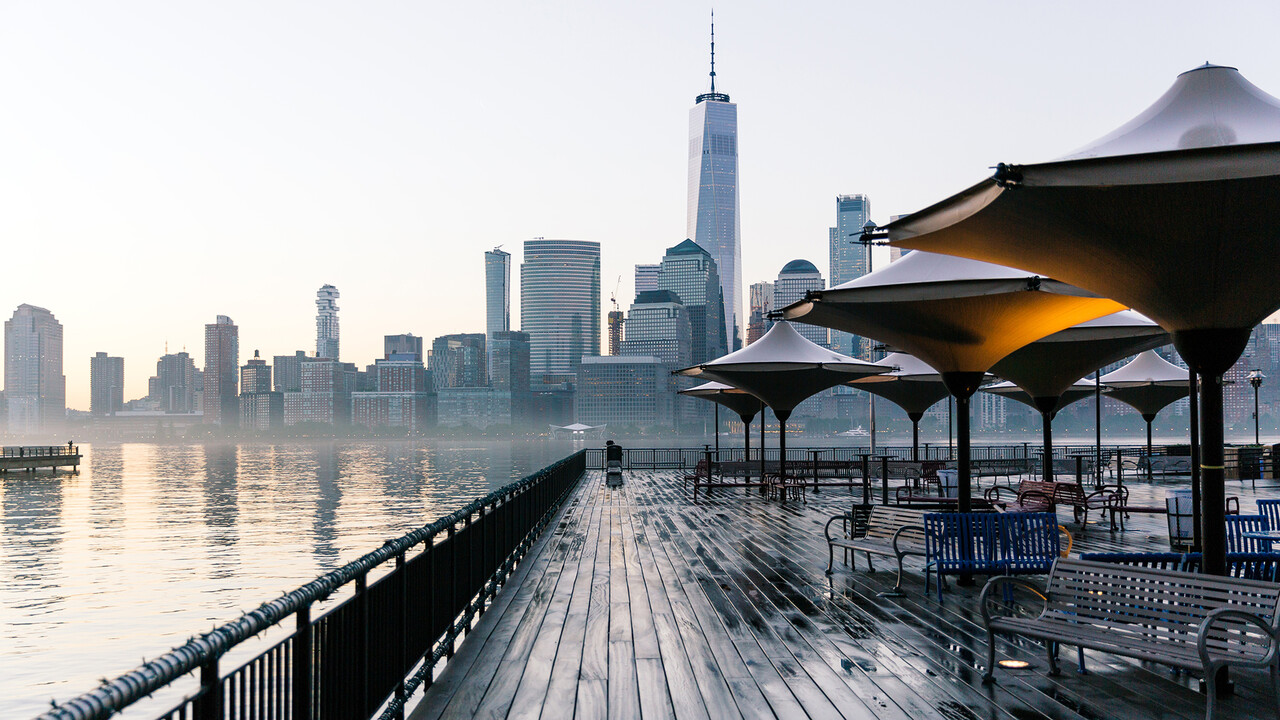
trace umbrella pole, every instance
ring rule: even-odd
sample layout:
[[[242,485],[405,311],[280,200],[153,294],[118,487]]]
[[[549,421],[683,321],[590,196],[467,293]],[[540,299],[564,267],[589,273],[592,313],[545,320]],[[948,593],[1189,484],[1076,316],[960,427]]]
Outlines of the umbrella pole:
[[[958,512],[967,513],[971,511],[970,438],[970,396],[961,397],[957,395],[955,408],[956,412],[956,438],[958,481]]]
[[[913,462],[919,462],[919,422],[922,417],[922,413],[908,413],[908,416],[912,423],[912,451]]]
[[[744,462],[749,462],[750,458],[750,429],[751,419],[747,418],[743,418],[744,424]]]
[[[1042,411],[1042,446],[1043,458],[1042,480],[1047,481],[1055,480],[1053,467],[1052,448],[1052,421],[1050,412]]]
[[[766,449],[765,437],[766,415],[766,409],[762,402],[760,414],[761,421],[760,426],[760,465],[762,489],[763,494],[763,484],[765,479],[766,465],[765,449]]]
[[[1095,372],[1095,483],[1095,487],[1100,487],[1102,483],[1102,470],[1101,461],[1102,457],[1101,448],[1101,416],[1100,369]]]
[[[1147,461],[1147,475],[1149,481],[1152,477],[1151,461],[1153,442],[1153,431],[1152,426],[1155,415],[1143,416],[1146,421]]]
[[[1212,575],[1224,575],[1226,568],[1225,558],[1226,548],[1223,430],[1223,400],[1222,377],[1219,373],[1203,378],[1200,384],[1201,463],[1202,572]]]
[[[715,439],[715,449],[717,462],[720,458],[719,424],[719,403],[713,403],[714,409],[714,423],[713,432]]]
[[[1201,458],[1199,424],[1199,404],[1198,375],[1193,371],[1189,371],[1189,395],[1191,474],[1193,515],[1193,551],[1200,552],[1202,548],[1202,536],[1201,513],[1202,500],[1201,493]]]
[[[779,430],[780,434],[779,441],[780,465],[780,479],[785,485],[786,469],[786,421],[779,417]],[[783,498],[785,502],[785,493]]]

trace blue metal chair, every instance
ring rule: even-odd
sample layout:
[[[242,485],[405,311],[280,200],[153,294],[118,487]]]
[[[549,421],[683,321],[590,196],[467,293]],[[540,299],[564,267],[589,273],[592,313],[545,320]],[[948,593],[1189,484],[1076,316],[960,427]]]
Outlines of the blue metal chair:
[[[1257,501],[1258,513],[1267,518],[1271,529],[1275,529],[1280,528],[1280,499],[1261,499]]]
[[[1227,553],[1267,553],[1271,552],[1272,541],[1243,537],[1243,533],[1260,532],[1267,532],[1272,528],[1265,515],[1226,515]]]

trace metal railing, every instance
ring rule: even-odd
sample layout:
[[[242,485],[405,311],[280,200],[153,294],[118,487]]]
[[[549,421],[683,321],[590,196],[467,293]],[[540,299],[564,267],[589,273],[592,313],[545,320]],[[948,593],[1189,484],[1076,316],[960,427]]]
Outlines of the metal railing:
[[[703,447],[684,447],[680,448],[623,448],[623,466],[627,469],[685,469],[694,467],[705,458],[707,449]],[[903,445],[877,446],[873,453],[869,445],[832,447],[787,447],[787,463],[812,461],[814,452],[819,453],[819,459],[840,462],[860,461],[863,456],[908,460],[912,459],[912,447]],[[1002,459],[1039,459],[1041,453],[1040,446],[1035,443],[972,446],[971,459],[976,461]],[[718,453],[711,449],[716,460],[723,462],[759,462],[761,449],[753,447],[748,455],[741,446],[722,445]],[[921,443],[919,450],[919,460],[955,460],[954,449],[945,444]],[[1064,460],[1079,455],[1093,456],[1094,445],[1064,445],[1054,447],[1054,458]],[[587,448],[587,468],[604,469],[603,448]],[[1104,465],[1114,458],[1121,448],[1117,446],[1102,446]],[[776,446],[765,448],[765,461],[777,461],[779,454]],[[1131,454],[1135,449],[1126,447],[1126,453]]]
[[[430,687],[436,664],[453,654],[456,641],[485,608],[585,470],[585,451],[581,451],[472,503],[451,514],[402,537],[261,607],[40,716],[42,720],[78,720],[105,718],[194,671],[199,671],[199,691],[159,717],[169,720],[258,720],[262,719],[321,720],[332,718],[403,718],[405,700],[419,688]],[[240,643],[295,617],[295,632],[224,677],[219,671],[219,659]],[[311,619],[312,606],[348,584],[354,584],[353,595],[316,619]],[[393,569],[369,583],[369,571],[394,561]]]
[[[78,447],[71,445],[63,446],[7,446],[0,448],[0,457],[9,458],[35,458],[57,456],[71,456],[79,454]]]

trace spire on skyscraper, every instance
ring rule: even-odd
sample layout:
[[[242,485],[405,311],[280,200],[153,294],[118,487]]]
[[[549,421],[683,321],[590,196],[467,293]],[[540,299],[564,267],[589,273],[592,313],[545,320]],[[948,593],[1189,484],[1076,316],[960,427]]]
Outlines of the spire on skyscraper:
[[[710,54],[710,65],[711,93],[715,94],[715,78],[716,74],[714,69],[715,63],[714,21],[714,10],[712,7],[711,12],[711,31]]]

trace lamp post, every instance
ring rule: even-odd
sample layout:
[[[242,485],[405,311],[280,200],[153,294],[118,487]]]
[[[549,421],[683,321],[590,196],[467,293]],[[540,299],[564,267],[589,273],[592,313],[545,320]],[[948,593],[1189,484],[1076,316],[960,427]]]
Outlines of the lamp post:
[[[875,232],[879,226],[869,219],[863,226],[860,233],[850,233],[857,236],[856,242],[862,245],[866,251],[867,275],[873,271],[872,256],[872,248],[876,245],[884,245],[885,241],[876,241]],[[869,392],[869,420],[870,430],[869,434],[871,455],[875,454],[876,431],[875,394]],[[874,351],[868,359],[875,362]]]
[[[1266,376],[1262,373],[1260,369],[1254,369],[1247,375],[1247,379],[1254,390],[1254,410],[1253,415],[1255,422],[1255,445],[1260,445],[1260,439],[1259,426],[1260,422],[1259,411],[1259,389],[1263,382]]]

